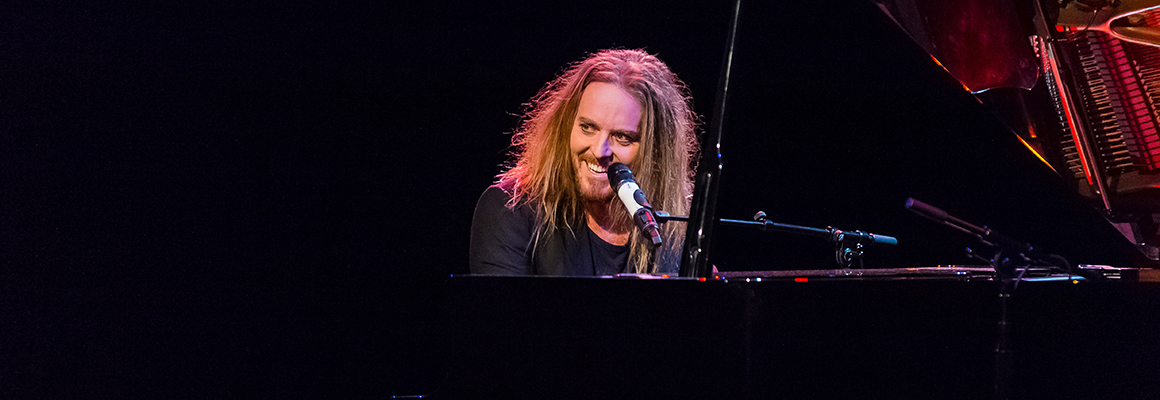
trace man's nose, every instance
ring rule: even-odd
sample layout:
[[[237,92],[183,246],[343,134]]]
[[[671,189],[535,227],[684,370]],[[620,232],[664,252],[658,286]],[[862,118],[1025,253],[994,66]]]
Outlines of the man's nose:
[[[601,136],[597,144],[596,155],[601,158],[608,157],[612,155],[611,146],[611,135],[601,135]]]

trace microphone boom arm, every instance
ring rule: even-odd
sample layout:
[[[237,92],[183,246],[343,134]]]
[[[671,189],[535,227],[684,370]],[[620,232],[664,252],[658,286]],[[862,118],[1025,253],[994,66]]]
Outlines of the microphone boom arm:
[[[768,220],[764,212],[758,212],[753,221],[738,220],[721,218],[714,221],[723,225],[755,228],[768,232],[773,231],[821,238],[837,244],[837,248],[835,258],[839,265],[848,268],[855,259],[861,261],[864,244],[870,245],[889,246],[897,245],[897,239],[891,236],[881,235],[858,231],[844,231],[830,226],[825,229],[773,222]],[[655,211],[657,222],[662,223],[672,220],[677,221],[688,222],[689,218],[685,216],[675,216],[663,211]]]

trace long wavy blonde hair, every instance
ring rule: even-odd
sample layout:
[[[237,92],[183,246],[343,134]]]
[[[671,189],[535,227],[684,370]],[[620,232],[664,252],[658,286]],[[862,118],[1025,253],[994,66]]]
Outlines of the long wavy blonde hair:
[[[639,185],[655,208],[676,215],[687,215],[692,188],[692,173],[698,151],[695,133],[697,118],[690,108],[691,98],[684,83],[658,58],[642,50],[617,49],[600,51],[568,67],[564,73],[543,87],[527,106],[527,111],[512,139],[512,160],[498,177],[499,184],[511,189],[512,197],[509,208],[529,203],[536,211],[537,229],[532,242],[559,229],[569,229],[584,223],[584,206],[570,148],[570,137],[582,93],[589,84],[596,82],[613,84],[630,94],[640,103],[642,110],[638,131],[642,134],[637,157],[631,168]],[[678,270],[685,229],[682,222],[664,223],[662,231],[663,244],[654,250],[637,229],[631,229],[628,273],[674,273]],[[631,224],[631,216],[614,195],[607,205],[614,219]]]

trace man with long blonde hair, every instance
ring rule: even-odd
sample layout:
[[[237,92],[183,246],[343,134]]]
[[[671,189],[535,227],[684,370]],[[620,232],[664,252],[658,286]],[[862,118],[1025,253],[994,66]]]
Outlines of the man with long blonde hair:
[[[635,179],[655,209],[678,215],[687,215],[692,188],[691,173],[697,150],[695,134],[696,117],[690,107],[691,99],[683,82],[659,59],[642,50],[602,50],[569,67],[561,76],[544,86],[532,102],[512,140],[513,162],[483,194],[476,207],[471,233],[470,266],[472,274],[592,276],[622,273],[677,274],[684,235],[684,223],[665,223],[661,231],[662,244],[654,248],[646,235],[636,229],[630,215],[611,189],[606,172],[609,165],[621,161],[635,172]]]

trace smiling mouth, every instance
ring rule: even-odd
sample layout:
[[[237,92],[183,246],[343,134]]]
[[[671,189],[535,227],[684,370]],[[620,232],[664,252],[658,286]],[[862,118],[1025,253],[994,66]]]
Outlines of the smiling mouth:
[[[601,167],[597,165],[592,164],[587,161],[582,161],[587,167],[589,170],[595,174],[606,174],[607,171],[606,168]]]

